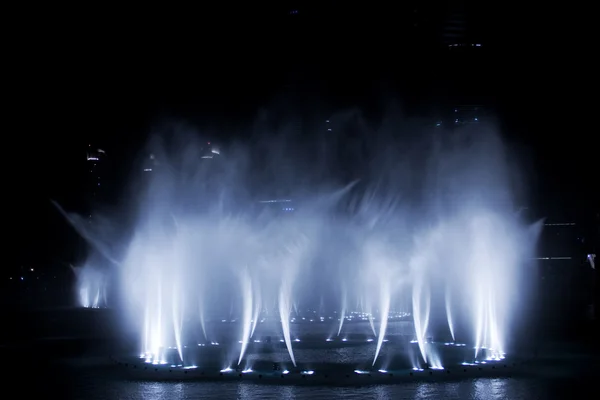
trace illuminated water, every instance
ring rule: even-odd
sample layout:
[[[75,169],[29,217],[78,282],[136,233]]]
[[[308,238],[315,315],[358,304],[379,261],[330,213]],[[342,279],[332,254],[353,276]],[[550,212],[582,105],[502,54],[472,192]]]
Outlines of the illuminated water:
[[[527,377],[501,378],[470,378],[441,382],[407,382],[395,385],[376,385],[336,387],[326,386],[263,385],[250,382],[167,382],[133,381],[120,376],[110,367],[104,365],[96,359],[81,359],[55,364],[50,367],[43,363],[37,367],[45,372],[35,377],[35,385],[24,386],[20,391],[21,395],[34,394],[40,395],[50,392],[60,397],[76,399],[95,399],[116,398],[137,399],[147,398],[192,399],[198,398],[233,399],[252,399],[256,398],[279,399],[434,399],[556,399],[577,397],[591,393],[594,387],[593,372],[585,373],[585,364],[589,370],[595,366],[590,364],[590,359],[570,356],[559,360],[561,366],[557,366],[557,360],[544,361],[544,370]]]
[[[140,360],[152,364],[171,363],[173,348],[181,365],[199,362],[186,355],[186,349],[205,344],[225,346],[217,362],[224,366],[252,366],[251,344],[265,336],[285,344],[288,359],[292,366],[308,362],[295,352],[295,343],[302,340],[294,322],[298,319],[333,319],[327,339],[343,339],[352,317],[368,322],[363,333],[374,335],[370,365],[381,368],[385,362],[380,356],[388,334],[388,323],[399,315],[412,319],[412,337],[420,352],[403,354],[415,368],[445,368],[445,359],[430,342],[458,341],[473,350],[469,360],[503,360],[511,338],[515,312],[526,295],[521,289],[540,226],[527,226],[516,213],[510,181],[511,169],[501,142],[492,131],[482,129],[448,143],[432,141],[426,153],[395,150],[382,154],[372,147],[373,165],[364,165],[372,178],[343,187],[325,174],[323,160],[314,160],[310,165],[291,158],[286,169],[295,168],[295,179],[276,177],[283,165],[270,165],[263,174],[271,177],[271,192],[285,186],[294,196],[270,200],[271,210],[252,206],[265,199],[256,175],[245,175],[251,169],[253,148],[243,148],[220,160],[219,174],[214,171],[217,160],[203,161],[202,145],[186,140],[185,148],[156,149],[163,168],[153,170],[146,187],[139,196],[135,229],[121,257],[109,253],[102,234],[78,227],[101,254],[107,254],[106,276],[98,275],[96,267],[85,266],[78,282],[83,307],[100,307],[109,280],[117,283],[124,323],[138,333]],[[209,328],[209,322],[231,322],[229,335],[223,338]],[[264,154],[264,159],[285,160],[284,145]]]
[[[457,399],[467,398],[478,399],[502,398],[511,399],[557,399],[583,396],[590,393],[595,382],[593,378],[600,367],[597,347],[590,344],[548,343],[540,348],[540,353],[545,355],[528,366],[524,375],[520,374],[510,377],[480,378],[458,377],[452,380],[404,382],[392,385],[308,386],[256,384],[256,380],[247,382],[160,382],[132,380],[107,358],[113,346],[100,340],[91,340],[88,345],[80,346],[73,340],[71,345],[60,346],[60,350],[50,351],[58,344],[50,342],[29,348],[3,347],[6,358],[13,360],[2,376],[8,381],[23,382],[20,386],[11,385],[11,390],[18,390],[21,396],[34,395],[38,397],[50,392],[61,398],[84,399],[123,398],[129,399],[146,398],[280,398],[301,399],[305,398],[430,399],[446,398]],[[340,365],[352,365],[362,361],[366,367],[370,365],[374,343],[367,343],[360,346],[339,347],[329,351],[306,349],[299,345],[296,351],[297,357],[318,362],[328,360]],[[412,332],[411,322],[391,322],[389,326],[390,334],[403,334]],[[345,324],[353,334],[371,329],[366,322]],[[297,325],[303,336],[320,329],[309,329],[310,324]],[[90,310],[88,315],[107,321],[97,310]],[[286,347],[282,345],[280,355],[282,360],[288,360]],[[73,325],[65,324],[62,328],[73,332]],[[81,331],[95,332],[93,324]],[[381,357],[386,357],[385,345]],[[337,324],[332,324],[333,330],[337,330]],[[73,317],[81,312],[69,314]],[[523,349],[530,357],[530,351]],[[71,351],[64,351],[75,346]]]
[[[586,394],[586,390],[594,390],[588,380],[580,379],[565,380],[509,379],[479,379],[454,382],[434,383],[418,382],[400,385],[391,385],[352,387],[315,387],[262,385],[251,383],[203,383],[183,382],[175,383],[111,380],[105,379],[95,371],[79,371],[67,372],[72,375],[69,381],[65,379],[52,382],[47,387],[55,393],[63,393],[74,399],[97,399],[116,398],[139,399],[155,398],[176,399],[322,399],[395,399],[516,399],[562,399]]]
[[[205,383],[183,382],[168,383],[160,382],[129,381],[107,378],[93,369],[66,369],[59,377],[50,381],[42,378],[46,390],[65,398],[94,400],[111,398],[138,399],[154,398],[159,399],[316,399],[328,400],[333,399],[394,399],[509,399],[513,400],[546,399],[559,399],[583,396],[589,391],[593,394],[593,386],[588,379],[512,379],[508,378],[496,379],[480,379],[438,383],[417,382],[400,385],[390,385],[354,387],[315,387],[263,385],[251,383]],[[27,392],[34,391],[31,387]]]

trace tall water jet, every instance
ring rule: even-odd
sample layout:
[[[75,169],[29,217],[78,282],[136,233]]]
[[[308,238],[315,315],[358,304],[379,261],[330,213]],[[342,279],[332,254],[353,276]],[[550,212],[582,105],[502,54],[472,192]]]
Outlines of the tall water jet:
[[[250,334],[250,338],[253,337],[255,331],[257,326],[260,315],[262,305],[262,301],[260,287],[255,283],[254,297],[253,306],[254,304],[254,309],[252,317],[252,326]]]
[[[175,228],[172,233],[173,237],[171,245],[171,254],[169,258],[174,264],[176,274],[171,279],[171,316],[173,323],[173,332],[176,348],[180,359],[183,363],[183,344],[182,339],[184,318],[185,286],[182,281],[187,272],[186,268],[188,264],[187,255],[187,242],[190,236],[182,232],[182,228],[178,225],[174,216],[171,216]]]
[[[296,360],[293,352],[290,327],[290,316],[293,305],[293,283],[304,260],[307,245],[307,241],[304,233],[300,231],[292,232],[282,240],[287,240],[283,245],[284,251],[279,254],[282,271],[282,275],[278,300],[279,300],[279,311],[285,343],[293,365],[296,366]]]
[[[107,306],[106,293],[107,280],[106,271],[102,271],[89,265],[82,267],[78,267],[70,266],[75,274],[77,282],[77,293],[79,305],[85,308],[98,308]]]
[[[369,325],[373,334],[373,335],[377,336],[377,335],[374,322],[373,308],[371,303],[369,300],[365,300],[365,312],[367,312]]]
[[[162,304],[163,300],[162,286],[158,285],[155,289],[154,294],[155,296],[153,300],[147,299],[144,315],[145,319],[144,324],[144,328],[148,330],[144,332],[143,336],[145,340],[142,344],[143,353],[148,360],[154,363],[161,363],[166,362],[164,355],[164,343],[163,308]],[[146,296],[151,297],[150,291]]]
[[[371,290],[376,291],[377,295],[379,310],[379,331],[377,335],[377,342],[376,349],[372,364],[375,365],[383,344],[387,330],[390,308],[392,293],[391,288],[392,271],[399,267],[398,263],[394,258],[393,252],[386,246],[382,242],[380,238],[371,237],[364,245],[364,261],[368,266],[367,272],[371,279],[373,286]]]
[[[325,305],[324,301],[323,294],[321,294],[320,297],[318,309],[317,312],[319,318],[324,317],[325,311]]]
[[[448,326],[451,336],[453,341],[455,341],[454,329],[454,325],[452,317],[451,295],[450,292],[449,288],[447,286],[445,293],[445,307]]]
[[[178,282],[182,260],[172,241],[168,239],[164,232],[160,229],[151,229],[141,234],[137,234],[133,240],[124,264],[136,267],[124,270],[123,284],[126,290],[130,292],[130,304],[132,315],[136,316],[141,313],[144,317],[142,325],[147,331],[142,334],[142,352],[154,363],[166,362],[164,349],[174,345],[174,318],[181,314],[182,310],[179,305],[184,295],[183,289]],[[152,239],[153,246],[147,246],[147,239]],[[173,266],[174,270],[166,270],[165,265]]]
[[[413,285],[412,300],[413,309],[412,313],[416,337],[421,355],[425,363],[427,363],[428,359],[426,343],[426,334],[429,322],[430,302],[430,297],[429,288],[425,282],[422,269],[424,268],[422,257],[416,256],[419,258],[413,259],[414,263],[412,266],[415,272]]]
[[[206,328],[205,313],[204,306],[202,298],[201,294],[198,303],[199,320],[201,329],[205,340],[208,340],[208,337]]]
[[[295,367],[296,363],[293,351],[291,338],[290,325],[290,316],[292,308],[291,295],[292,286],[290,277],[284,276],[283,281],[282,279],[279,295],[279,311],[285,343],[291,360]]]
[[[379,298],[380,308],[379,312],[380,314],[380,321],[379,334],[377,340],[377,345],[376,350],[372,364],[374,366],[380,352],[386,332],[387,328],[390,308],[391,297],[390,284],[389,279],[382,279],[379,293],[380,299]]]
[[[182,341],[183,321],[183,302],[181,297],[180,288],[176,282],[173,288],[172,297],[173,295],[172,304],[172,314],[174,333],[175,343],[180,360],[183,362],[183,345]]]
[[[119,261],[114,256],[113,252],[108,243],[104,240],[105,236],[105,232],[101,231],[105,224],[97,224],[101,226],[90,225],[88,220],[79,215],[68,213],[57,203],[54,201],[50,201],[59,212],[70,224],[74,229],[88,244],[92,246],[94,250],[107,260],[114,265],[119,265]]]
[[[476,306],[475,313],[475,357],[477,358],[481,350],[485,350],[487,357],[498,359],[504,357],[504,348],[500,325],[504,317],[502,307],[498,302],[505,294],[500,292],[504,283],[498,275],[503,269],[513,268],[511,264],[520,262],[513,255],[499,253],[507,242],[516,239],[496,237],[498,230],[503,230],[503,225],[501,220],[490,213],[482,213],[477,217],[472,219],[470,225],[473,245],[471,261],[471,277],[478,285],[472,289]],[[509,245],[513,250],[517,246]]]
[[[252,289],[252,283],[250,277],[247,266],[240,275],[241,286],[241,290],[243,305],[242,328],[242,343],[238,361],[238,365],[240,365],[250,339],[253,325],[252,322],[253,305],[252,298],[253,294]]]
[[[347,300],[347,296],[346,287],[343,283],[342,286],[342,295],[341,308],[341,312],[337,335],[338,336],[340,335],[344,322],[346,316]]]

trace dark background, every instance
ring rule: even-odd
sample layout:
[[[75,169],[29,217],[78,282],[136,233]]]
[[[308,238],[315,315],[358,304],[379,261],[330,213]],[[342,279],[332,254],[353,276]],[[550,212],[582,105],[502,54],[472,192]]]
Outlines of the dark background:
[[[369,119],[376,120],[393,99],[411,116],[426,116],[452,104],[485,103],[498,114],[503,132],[525,158],[532,195],[531,203],[540,216],[589,212],[599,205],[596,177],[597,151],[588,77],[590,54],[585,45],[585,11],[560,3],[544,7],[503,2],[465,2],[470,39],[484,44],[479,52],[451,52],[443,42],[442,27],[453,2],[355,3],[331,1],[265,4],[207,3],[187,9],[156,7],[107,8],[92,6],[38,8],[11,12],[5,51],[5,122],[6,229],[12,245],[9,254],[15,263],[44,261],[66,251],[73,243],[61,239],[70,232],[50,204],[50,198],[76,210],[81,178],[82,149],[89,142],[108,148],[126,177],[128,163],[136,158],[152,125],[166,116],[185,119],[210,132],[220,141],[237,138],[261,108],[303,115],[329,115],[347,107],[359,107]]]

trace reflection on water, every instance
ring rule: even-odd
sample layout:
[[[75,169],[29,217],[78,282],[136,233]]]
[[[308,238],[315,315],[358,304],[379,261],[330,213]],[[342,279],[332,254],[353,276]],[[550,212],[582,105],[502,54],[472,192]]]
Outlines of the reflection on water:
[[[535,379],[511,378],[475,379],[447,382],[411,382],[400,384],[356,387],[292,386],[262,385],[249,382],[161,382],[127,381],[101,368],[63,366],[59,368],[51,368],[41,367],[40,373],[35,373],[34,384],[21,387],[21,398],[30,394],[34,397],[41,397],[49,393],[58,398],[94,400],[115,399],[221,399],[297,399],[326,400],[339,399],[356,400],[445,399],[501,399],[522,400],[576,398],[579,394],[594,393],[594,379],[573,378]],[[23,381],[23,376],[14,378]],[[6,390],[12,390],[9,386]]]
[[[506,380],[494,379],[489,379],[485,381],[481,380],[476,380],[473,384],[475,397],[480,398],[494,398],[503,397],[505,392],[507,391],[506,384]]]
[[[435,395],[437,393],[436,389],[437,385],[432,384],[428,383],[422,383],[417,386],[415,393],[415,398],[423,399],[432,398],[431,396]]]
[[[467,393],[462,393],[460,389],[461,389],[461,385],[457,383],[450,383],[450,382],[445,385],[444,389],[443,398],[449,399],[454,398],[465,398],[462,396],[467,395]]]
[[[139,397],[144,398],[161,400],[164,399],[184,399],[184,385],[181,383],[175,383],[171,385],[164,385],[159,383],[153,382],[148,382],[144,383],[140,383],[138,387],[137,394]],[[129,395],[128,398],[132,398]]]
[[[480,379],[455,382],[425,383],[427,382],[357,387],[314,387],[263,385],[248,383],[197,383],[191,382],[173,383],[106,381],[89,377],[88,385],[78,385],[70,390],[73,398],[90,400],[111,398],[130,399],[231,399],[247,400],[254,399],[272,399],[285,400],[299,399],[322,400],[340,399],[357,400],[444,399],[509,399],[513,400],[556,399],[576,396],[584,388],[578,383],[567,381],[542,381],[522,379]]]
[[[499,399],[522,400],[571,398],[585,391],[582,382],[570,381],[549,381],[503,378],[501,379],[480,379],[455,382],[425,383],[410,383],[395,385],[387,385],[356,387],[315,387],[260,385],[249,383],[157,383],[129,382],[120,387],[121,392],[111,391],[110,396],[103,390],[77,394],[79,398],[88,400],[111,398],[138,399],[238,399],[243,400],[265,399],[292,400],[299,399],[322,400],[341,399],[360,400],[443,399],[467,399],[480,400]],[[592,385],[588,381],[587,388]]]

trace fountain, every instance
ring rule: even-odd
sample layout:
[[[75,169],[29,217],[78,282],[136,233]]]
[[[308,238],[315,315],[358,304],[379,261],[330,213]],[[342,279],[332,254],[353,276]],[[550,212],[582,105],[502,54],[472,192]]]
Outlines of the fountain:
[[[463,363],[498,362],[505,358],[511,330],[511,314],[519,302],[518,275],[533,247],[538,231],[523,224],[512,210],[512,197],[507,178],[508,165],[496,134],[486,129],[467,134],[468,146],[460,141],[438,144],[424,165],[419,151],[380,154],[382,160],[361,166],[382,178],[360,190],[336,185],[320,172],[318,159],[307,171],[290,170],[298,160],[283,161],[284,147],[273,147],[272,166],[266,169],[270,186],[302,181],[301,187],[285,187],[296,194],[294,205],[286,198],[265,199],[258,197],[266,187],[251,175],[253,149],[237,149],[226,159],[204,160],[199,143],[186,143],[185,149],[154,151],[163,168],[155,168],[138,205],[138,221],[124,256],[116,259],[98,233],[87,230],[73,218],[69,219],[113,267],[122,301],[117,305],[139,333],[141,363],[189,372],[192,367],[213,368],[222,375],[237,371],[251,377],[271,362],[273,374],[284,376],[292,370],[305,377],[326,361],[313,359],[312,349],[331,349],[342,355],[352,347],[357,361],[344,360],[356,374],[371,376],[371,371],[389,371],[406,367],[412,371],[439,370]],[[106,279],[87,266],[77,272],[83,306],[99,306],[105,297]],[[273,208],[255,209],[259,199]]]
[[[88,308],[102,308],[107,307],[107,284],[108,286],[106,272],[92,266],[88,264],[82,267],[70,266],[76,275],[77,283],[77,295],[78,303],[81,307]]]

